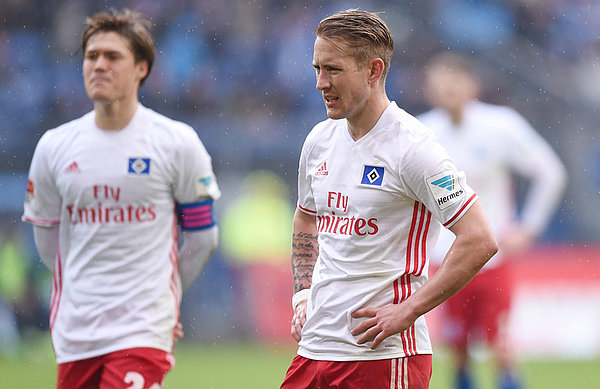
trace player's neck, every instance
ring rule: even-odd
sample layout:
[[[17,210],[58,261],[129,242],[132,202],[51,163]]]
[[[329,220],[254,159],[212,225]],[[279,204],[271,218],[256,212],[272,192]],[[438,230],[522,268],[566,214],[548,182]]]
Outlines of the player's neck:
[[[139,102],[136,98],[131,98],[118,101],[120,100],[109,102],[94,102],[95,118],[95,124],[101,129],[114,131],[124,129],[133,117],[137,109]]]
[[[363,110],[353,117],[347,117],[348,129],[352,138],[357,141],[366,135],[377,123],[383,113],[390,103],[390,101],[385,93],[378,95],[364,106]]]
[[[463,109],[461,108],[462,109],[450,111],[449,114],[452,122],[454,126],[460,126],[462,123],[464,115],[463,113]]]

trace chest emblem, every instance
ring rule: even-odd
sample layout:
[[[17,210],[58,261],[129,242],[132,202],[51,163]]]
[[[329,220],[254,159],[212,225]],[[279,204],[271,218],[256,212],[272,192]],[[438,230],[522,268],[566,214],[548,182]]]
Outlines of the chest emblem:
[[[361,184],[365,185],[378,186],[382,186],[385,170],[385,168],[383,167],[369,165],[365,165],[364,168],[361,181]]]
[[[150,173],[150,162],[151,162],[150,158],[142,158],[138,157],[136,158],[129,158],[128,167],[128,173],[137,175],[148,174]]]

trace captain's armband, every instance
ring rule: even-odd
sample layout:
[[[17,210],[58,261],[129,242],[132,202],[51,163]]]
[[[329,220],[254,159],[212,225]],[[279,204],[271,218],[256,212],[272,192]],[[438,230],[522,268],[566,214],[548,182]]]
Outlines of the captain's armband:
[[[213,198],[208,198],[208,199],[198,202],[186,204],[177,204],[177,210],[179,221],[183,230],[190,231],[194,231],[206,229],[214,226],[216,223],[214,219],[213,202]]]

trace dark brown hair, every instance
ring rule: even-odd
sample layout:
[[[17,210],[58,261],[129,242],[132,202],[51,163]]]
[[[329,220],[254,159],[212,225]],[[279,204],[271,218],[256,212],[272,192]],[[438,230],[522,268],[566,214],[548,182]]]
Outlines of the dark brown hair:
[[[149,32],[152,26],[151,22],[138,12],[127,9],[119,11],[111,8],[110,12],[104,11],[98,13],[86,19],[85,23],[87,27],[84,31],[82,39],[82,51],[84,54],[89,38],[96,33],[113,31],[123,36],[128,40],[136,62],[145,61],[148,63],[148,73],[140,82],[140,86],[149,75],[155,58],[155,50],[153,38]]]

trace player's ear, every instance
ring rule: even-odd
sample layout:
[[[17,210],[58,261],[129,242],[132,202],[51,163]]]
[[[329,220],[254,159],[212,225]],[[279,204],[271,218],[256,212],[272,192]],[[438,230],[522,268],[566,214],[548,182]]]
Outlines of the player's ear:
[[[383,75],[384,69],[385,69],[385,65],[384,61],[380,58],[373,58],[369,63],[369,84],[372,85],[376,84],[380,80]]]
[[[140,61],[139,61],[135,64],[136,72],[136,78],[140,81],[145,78],[148,74],[149,70],[149,65],[147,61],[143,60]]]

